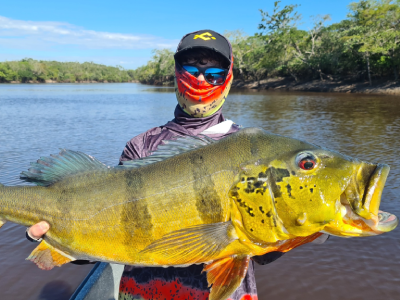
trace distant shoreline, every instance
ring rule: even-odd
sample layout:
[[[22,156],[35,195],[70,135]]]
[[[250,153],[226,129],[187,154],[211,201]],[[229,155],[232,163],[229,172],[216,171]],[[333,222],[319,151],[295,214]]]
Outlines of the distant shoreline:
[[[376,94],[395,95],[400,95],[400,82],[385,80],[377,81],[370,85],[369,85],[368,81],[347,81],[343,80],[339,81],[331,80],[323,80],[299,81],[297,82],[289,78],[272,78],[268,79],[265,79],[258,82],[250,81],[252,82],[245,82],[238,80],[234,80],[231,88],[242,89],[271,90],[288,91],[317,92],[329,92],[352,93]]]
[[[376,81],[370,86],[367,81],[346,81],[322,80],[301,81],[297,82],[289,78],[279,77],[281,78],[271,78],[258,81],[250,81],[234,80],[231,87],[234,89],[247,90],[245,89],[254,90],[292,91],[305,92],[328,92],[351,93],[376,94],[392,95],[399,96],[400,94],[400,82],[392,81]],[[77,81],[73,82],[69,81],[59,81],[47,80],[44,82],[37,81],[19,82],[21,81],[1,82],[5,84],[45,84],[80,83],[140,83],[144,85],[163,86],[173,86],[173,81],[157,81],[152,84],[142,83],[137,80],[133,80],[124,82],[92,81]]]

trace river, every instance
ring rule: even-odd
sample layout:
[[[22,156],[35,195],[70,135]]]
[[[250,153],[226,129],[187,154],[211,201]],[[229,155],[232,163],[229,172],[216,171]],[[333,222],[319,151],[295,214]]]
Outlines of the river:
[[[43,156],[58,152],[60,148],[78,150],[92,155],[108,165],[116,165],[125,143],[134,136],[152,127],[163,124],[172,118],[176,101],[173,88],[153,87],[130,83],[120,84],[60,84],[0,85],[0,183],[7,185],[23,184],[19,179],[19,173],[29,168],[29,163]],[[382,198],[381,209],[400,216],[400,97],[342,94],[312,93],[255,92],[243,91],[231,91],[224,109],[224,116],[246,127],[260,127],[272,132],[302,139],[364,160],[389,164],[391,169]],[[294,249],[270,265],[255,267],[260,300],[331,299],[361,299],[365,300],[390,299],[400,299],[400,229],[390,233],[374,237],[346,239],[332,237],[323,245],[310,244]],[[36,245],[27,241],[24,236],[25,227],[6,222],[0,233],[0,299],[64,300],[68,298],[93,266],[77,266],[69,264],[51,271],[41,271],[31,262],[24,260]]]

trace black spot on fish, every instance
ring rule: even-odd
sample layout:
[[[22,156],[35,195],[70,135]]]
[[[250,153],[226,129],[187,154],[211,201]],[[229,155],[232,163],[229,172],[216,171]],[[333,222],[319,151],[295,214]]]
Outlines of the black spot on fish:
[[[257,179],[254,177],[248,177],[247,179],[248,183],[250,181],[254,181]]]
[[[292,175],[295,175],[295,171],[291,171]]]
[[[262,206],[260,206],[259,209],[261,212],[261,213],[265,213],[265,211],[264,211]]]
[[[267,178],[267,174],[262,172],[261,171],[258,175],[259,180],[260,179],[263,178]]]
[[[251,227],[250,231],[253,232],[253,229]]]
[[[261,221],[264,225],[265,222],[263,218]]]
[[[267,212],[266,215],[267,217],[271,217],[272,213],[271,214],[271,210]]]
[[[231,196],[236,197],[240,196],[239,195],[239,193],[235,191],[232,191],[231,194]]]
[[[273,179],[277,182],[282,182],[284,177],[290,177],[290,174],[288,170],[286,169],[281,169],[279,168],[277,169],[273,167],[272,167],[268,169],[268,171]]]
[[[263,182],[259,181],[258,181],[254,183],[254,187],[256,188],[259,188],[263,186]]]
[[[286,187],[287,189],[288,194],[290,198],[295,199],[295,197],[293,197],[291,193],[292,189],[289,183]]]
[[[310,192],[313,193],[313,188],[310,188]]]
[[[239,195],[240,194],[236,191],[240,189],[239,188],[235,186],[235,187],[232,188],[229,192],[230,192],[230,196],[234,197],[238,197]]]
[[[241,179],[241,182],[245,182],[245,178],[243,176]]]
[[[301,187],[300,185],[300,189],[303,189],[302,185]]]
[[[316,185],[313,186],[316,187]]]
[[[254,193],[254,189],[255,190],[253,185],[249,182],[247,183],[247,187],[248,188],[244,189],[245,193],[250,194],[250,193]]]
[[[309,200],[312,201],[312,199]]]

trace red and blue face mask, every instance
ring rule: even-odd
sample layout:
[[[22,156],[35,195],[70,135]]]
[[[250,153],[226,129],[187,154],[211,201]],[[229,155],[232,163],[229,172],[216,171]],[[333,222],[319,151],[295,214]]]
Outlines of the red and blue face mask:
[[[216,85],[209,83],[213,81],[212,77],[207,76],[207,71],[203,71],[203,74],[209,82],[205,81],[199,81],[195,75],[199,75],[189,68],[185,69],[177,63],[175,65],[175,91],[178,102],[182,109],[188,114],[193,117],[206,117],[211,115],[220,109],[224,102],[232,84],[233,76],[232,71],[233,59],[232,57],[232,62],[226,76],[224,75],[225,80],[221,85]],[[218,83],[215,79],[214,82]]]

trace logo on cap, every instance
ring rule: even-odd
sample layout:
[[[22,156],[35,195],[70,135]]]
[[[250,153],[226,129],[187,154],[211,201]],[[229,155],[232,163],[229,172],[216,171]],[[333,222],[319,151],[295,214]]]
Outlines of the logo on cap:
[[[206,41],[211,39],[215,40],[216,38],[212,36],[212,34],[208,32],[205,32],[199,35],[195,35],[194,39],[196,39],[200,38]]]

